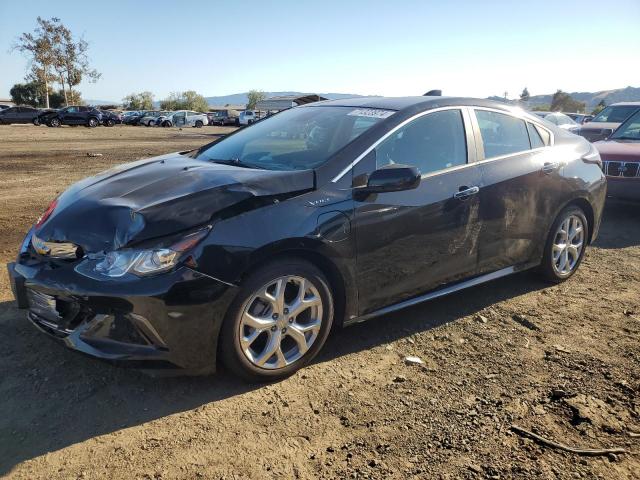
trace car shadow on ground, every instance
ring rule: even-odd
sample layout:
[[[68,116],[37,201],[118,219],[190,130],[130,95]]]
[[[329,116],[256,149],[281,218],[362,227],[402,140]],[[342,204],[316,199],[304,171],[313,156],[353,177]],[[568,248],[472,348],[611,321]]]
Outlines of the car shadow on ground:
[[[19,463],[91,438],[230,398],[263,387],[243,383],[223,371],[213,376],[196,378],[183,377],[153,378],[132,370],[116,367],[65,349],[62,345],[38,332],[12,302],[0,303],[0,410],[0,475],[6,474]],[[548,286],[527,272],[496,281],[338,331],[330,337],[316,363],[327,362],[341,356],[368,349],[446,324],[475,313],[497,302]]]
[[[627,202],[614,199],[608,198],[606,202],[599,236],[594,245],[597,247],[607,249],[615,249],[633,246],[640,245],[640,202]]]

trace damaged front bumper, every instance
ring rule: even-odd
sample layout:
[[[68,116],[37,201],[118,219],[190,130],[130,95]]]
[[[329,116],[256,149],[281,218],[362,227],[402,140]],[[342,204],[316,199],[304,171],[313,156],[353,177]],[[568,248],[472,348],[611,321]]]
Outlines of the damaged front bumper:
[[[65,266],[57,267],[44,263],[18,261],[8,264],[10,283],[19,308],[26,309],[29,320],[45,333],[62,341],[67,347],[101,359],[157,373],[180,369],[181,374],[207,374],[215,371],[218,333],[226,311],[235,293],[234,287],[183,266],[165,274],[128,281],[101,281],[88,278]]]

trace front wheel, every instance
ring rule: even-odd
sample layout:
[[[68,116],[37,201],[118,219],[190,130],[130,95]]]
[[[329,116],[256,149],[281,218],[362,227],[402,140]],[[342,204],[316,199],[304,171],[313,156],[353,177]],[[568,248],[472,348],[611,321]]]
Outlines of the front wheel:
[[[53,127],[59,127],[61,124],[60,120],[57,118],[53,118],[48,122],[48,126]]]
[[[32,121],[33,125],[38,126],[40,125],[40,122],[39,118],[34,118]]]
[[[94,128],[98,126],[98,120],[95,118],[90,118],[88,121],[87,126],[90,128]]]
[[[306,261],[295,259],[287,259],[270,264],[256,271],[246,279],[228,311],[222,327],[220,339],[220,353],[225,366],[239,376],[250,381],[272,381],[287,377],[310,362],[321,349],[329,333],[334,316],[333,296],[326,279],[320,270]]]
[[[542,262],[538,270],[544,278],[555,283],[563,282],[572,276],[577,270],[583,259],[587,243],[589,231],[589,225],[583,210],[576,206],[569,206],[560,213],[553,224],[546,242]]]
[[[198,128],[202,128],[203,126],[203,122],[199,120],[195,122],[195,127]]]
[[[105,124],[108,127],[113,127],[115,125],[115,121],[112,119],[108,119]]]

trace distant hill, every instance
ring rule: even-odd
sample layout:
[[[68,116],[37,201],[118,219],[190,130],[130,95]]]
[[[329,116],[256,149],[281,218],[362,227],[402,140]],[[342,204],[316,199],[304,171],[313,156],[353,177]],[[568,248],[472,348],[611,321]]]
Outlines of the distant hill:
[[[617,89],[594,92],[570,92],[571,97],[586,104],[587,110],[592,110],[602,99],[608,105],[618,102],[633,101],[640,101],[640,88],[633,87],[629,87]],[[547,105],[551,104],[553,94],[539,95],[531,96],[529,102],[529,106],[542,105]],[[504,100],[499,97],[489,97],[493,99]]]

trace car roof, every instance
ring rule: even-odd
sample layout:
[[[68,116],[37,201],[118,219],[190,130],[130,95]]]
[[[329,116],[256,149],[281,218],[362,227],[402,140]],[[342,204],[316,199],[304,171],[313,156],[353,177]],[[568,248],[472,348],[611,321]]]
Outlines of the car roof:
[[[432,108],[451,106],[476,106],[503,109],[508,111],[514,109],[514,107],[506,103],[490,100],[461,97],[431,96],[384,97],[375,97],[357,97],[334,100],[321,101],[308,104],[308,106],[340,106],[394,110],[399,111],[418,106],[425,110]]]
[[[619,102],[609,105],[612,106],[640,106],[640,102]]]

